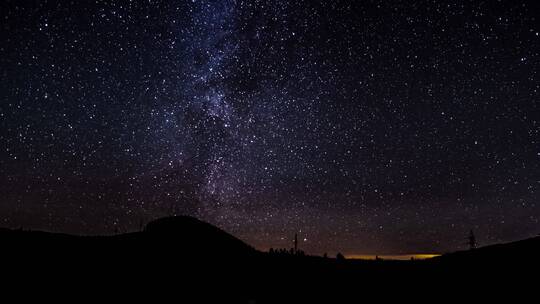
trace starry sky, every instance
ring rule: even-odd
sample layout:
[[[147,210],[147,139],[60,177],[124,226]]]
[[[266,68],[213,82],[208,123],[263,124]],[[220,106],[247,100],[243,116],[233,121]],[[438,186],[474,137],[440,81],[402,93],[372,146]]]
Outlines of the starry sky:
[[[540,6],[534,1],[335,1],[199,1],[27,1],[3,0],[0,4],[0,226],[86,234],[108,234],[138,230],[143,224],[158,217],[177,214],[193,215],[220,227],[260,249],[290,247],[295,232],[299,234],[299,247],[309,253],[385,254],[445,252],[464,248],[469,229],[474,229],[479,245],[529,238],[540,232],[540,76]]]

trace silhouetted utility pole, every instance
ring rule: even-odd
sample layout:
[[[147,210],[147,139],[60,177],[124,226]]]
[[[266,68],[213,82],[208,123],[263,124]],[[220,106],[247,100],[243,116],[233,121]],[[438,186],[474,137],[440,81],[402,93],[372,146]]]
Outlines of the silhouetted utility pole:
[[[468,242],[469,248],[470,250],[475,249],[477,245],[475,236],[472,229],[471,231],[470,229],[470,233],[468,237]]]
[[[143,218],[140,218],[139,223],[139,231],[143,231],[144,229],[144,222]]]
[[[297,235],[295,232],[294,243],[294,252],[296,255],[298,248],[298,240]]]

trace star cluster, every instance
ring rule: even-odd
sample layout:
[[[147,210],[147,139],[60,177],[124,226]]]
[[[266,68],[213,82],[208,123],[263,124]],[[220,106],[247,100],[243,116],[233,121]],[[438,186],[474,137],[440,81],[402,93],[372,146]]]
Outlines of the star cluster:
[[[175,214],[192,214],[217,225],[261,249],[291,246],[292,236],[298,232],[305,252],[388,253],[437,252],[462,248],[469,229],[475,229],[479,242],[486,244],[524,238],[538,233],[540,172],[539,115],[540,66],[539,7],[535,3],[508,1],[446,3],[439,1],[152,1],[6,1],[1,4],[0,67],[0,208],[2,225],[89,234],[134,231],[153,218]]]

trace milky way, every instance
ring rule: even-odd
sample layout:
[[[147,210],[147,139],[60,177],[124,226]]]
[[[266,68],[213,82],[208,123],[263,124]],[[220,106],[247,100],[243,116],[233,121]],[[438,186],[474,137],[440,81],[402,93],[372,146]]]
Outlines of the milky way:
[[[539,232],[540,147],[539,142],[540,39],[538,23],[539,5],[509,1],[447,4],[436,1],[327,1],[230,1],[101,1],[74,3],[63,1],[2,1],[1,7],[0,66],[0,213],[3,226],[87,234],[115,233],[136,230],[153,218],[176,214],[191,214],[221,227],[258,248],[290,247],[293,235],[298,232],[304,251],[315,254],[340,251],[350,254],[440,252],[463,248],[468,231],[473,229],[482,245],[534,236]]]

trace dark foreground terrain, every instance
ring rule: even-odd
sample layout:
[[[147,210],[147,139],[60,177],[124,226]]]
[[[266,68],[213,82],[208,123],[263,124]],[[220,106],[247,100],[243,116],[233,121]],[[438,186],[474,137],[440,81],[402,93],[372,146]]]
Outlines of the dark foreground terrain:
[[[147,225],[144,231],[112,236],[78,236],[32,231],[0,229],[3,291],[15,293],[21,298],[84,300],[92,299],[107,302],[114,299],[158,300],[166,297],[180,303],[219,302],[252,303],[352,303],[388,300],[408,301],[413,300],[441,301],[450,299],[465,302],[472,299],[495,299],[505,296],[516,300],[538,291],[539,277],[540,237],[512,243],[490,246],[468,251],[458,252],[427,260],[411,261],[388,261],[338,260],[329,258],[262,253],[216,227],[189,217],[172,217],[158,220]]]

